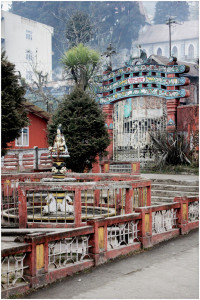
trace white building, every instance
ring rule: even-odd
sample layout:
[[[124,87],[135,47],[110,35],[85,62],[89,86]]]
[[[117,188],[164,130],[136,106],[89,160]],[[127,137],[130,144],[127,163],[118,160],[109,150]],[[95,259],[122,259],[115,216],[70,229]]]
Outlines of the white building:
[[[171,41],[172,39],[171,48],[171,52],[173,56],[177,57],[178,60],[193,62],[199,57],[199,23],[197,19],[193,21],[187,21],[183,23],[177,24],[172,24],[171,31]],[[138,40],[133,42],[132,47],[132,52],[134,56],[138,56],[138,50],[135,46],[139,44],[146,52],[148,57],[153,54],[163,56],[169,57],[169,27],[164,24],[159,24],[155,25],[147,25],[143,27],[139,34]]]
[[[20,71],[22,78],[24,78],[30,83],[35,80],[37,80],[36,76],[36,72],[42,73],[43,76],[47,75],[47,80],[50,81],[52,80],[52,43],[53,27],[48,26],[44,24],[36,22],[32,20],[19,16],[6,11],[2,11],[1,18],[1,47],[6,51],[6,55],[9,61],[15,64],[16,68],[15,67],[16,71]]]

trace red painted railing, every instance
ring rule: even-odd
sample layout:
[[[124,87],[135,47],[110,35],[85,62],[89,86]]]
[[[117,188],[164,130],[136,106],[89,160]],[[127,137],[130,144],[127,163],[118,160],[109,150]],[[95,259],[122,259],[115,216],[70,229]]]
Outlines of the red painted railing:
[[[49,233],[33,234],[26,235],[24,241],[17,251],[13,248],[2,250],[2,258],[21,253],[26,254],[23,260],[23,277],[29,283],[28,287],[38,287],[82,270],[104,263],[110,259],[114,258],[123,254],[127,254],[145,248],[150,247],[165,240],[187,233],[191,230],[199,227],[199,210],[198,212],[199,199],[194,197],[180,197],[174,199],[175,203],[137,208],[137,213],[132,213],[124,215],[89,220],[86,226],[82,227]],[[16,292],[16,288],[8,290],[4,289],[1,294],[8,296]],[[26,284],[24,291],[28,289]],[[18,289],[23,289],[19,285]]]

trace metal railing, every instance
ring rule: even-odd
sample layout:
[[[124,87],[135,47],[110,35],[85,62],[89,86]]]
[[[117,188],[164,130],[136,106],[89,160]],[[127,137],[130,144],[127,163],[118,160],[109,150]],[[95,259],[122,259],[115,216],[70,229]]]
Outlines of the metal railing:
[[[120,224],[113,224],[112,226],[108,226],[107,229],[107,249],[110,250],[115,249],[121,246],[124,246],[131,245],[139,241],[138,236],[138,222],[140,221],[129,221],[131,222],[127,222]]]
[[[27,283],[24,277],[24,270],[30,267],[24,264],[26,253],[21,253],[19,254],[6,256],[2,258],[1,273],[1,278],[2,288],[5,289],[16,286],[22,283]]]
[[[152,212],[152,234],[157,234],[166,232],[172,230],[172,229],[177,227],[177,209],[175,209],[171,208],[173,209],[154,211],[156,212]]]
[[[60,268],[65,267],[68,265],[66,264],[83,262],[83,260],[87,259],[91,259],[89,252],[89,241],[90,235],[85,235],[81,236],[78,236],[70,238],[66,238],[52,242],[48,242],[48,261],[49,271],[53,268]]]

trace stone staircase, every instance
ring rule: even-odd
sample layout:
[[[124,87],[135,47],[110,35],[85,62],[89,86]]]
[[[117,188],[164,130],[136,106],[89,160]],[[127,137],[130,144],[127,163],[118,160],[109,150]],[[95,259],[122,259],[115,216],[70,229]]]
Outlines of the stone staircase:
[[[152,184],[151,187],[151,204],[154,205],[169,202],[173,202],[173,201],[175,197],[184,196],[199,196],[199,181],[197,180],[185,180],[155,179],[151,179]]]

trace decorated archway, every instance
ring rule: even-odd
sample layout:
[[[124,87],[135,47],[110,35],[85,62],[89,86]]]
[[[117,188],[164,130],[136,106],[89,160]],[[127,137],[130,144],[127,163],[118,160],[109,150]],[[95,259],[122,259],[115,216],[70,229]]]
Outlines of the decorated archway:
[[[128,65],[123,68],[118,69],[111,72],[105,72],[105,74],[96,78],[99,83],[97,90],[97,99],[102,106],[107,115],[107,124],[108,130],[112,139],[112,145],[108,148],[110,156],[114,161],[131,160],[138,160],[144,164],[150,160],[154,160],[151,141],[149,134],[149,130],[174,132],[176,125],[177,107],[179,104],[180,98],[189,96],[189,91],[181,87],[189,84],[189,79],[179,75],[190,70],[184,65],[177,65],[173,60],[170,65],[156,65],[150,64]]]

